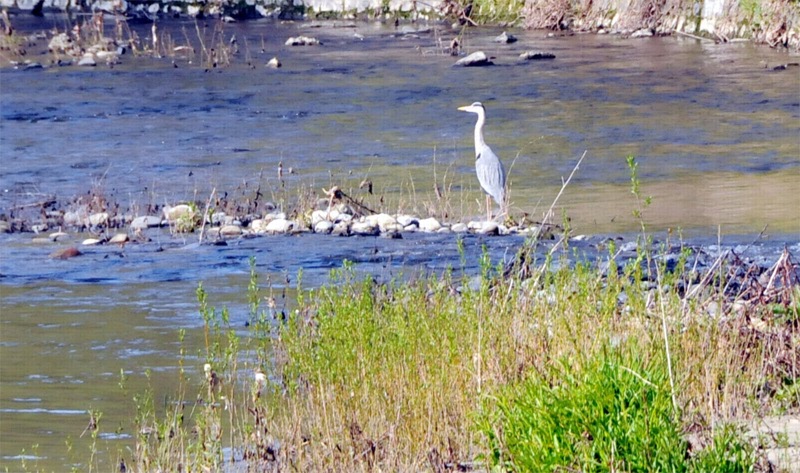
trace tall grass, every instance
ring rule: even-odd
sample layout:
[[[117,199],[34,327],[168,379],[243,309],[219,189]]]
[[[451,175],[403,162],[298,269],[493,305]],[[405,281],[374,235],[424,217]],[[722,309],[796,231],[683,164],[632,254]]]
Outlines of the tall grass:
[[[481,273],[475,280],[448,273],[382,284],[360,276],[350,262],[332,273],[329,285],[302,294],[296,310],[286,316],[261,306],[256,273],[251,287],[252,335],[241,340],[226,327],[225,316],[205,306],[204,292],[198,291],[208,336],[206,377],[186,381],[188,391],[196,390],[196,398],[180,395],[158,416],[151,402],[141,402],[140,431],[134,462],[142,471],[163,468],[218,469],[225,462],[244,461],[256,468],[350,471],[412,471],[499,467],[518,471],[575,470],[588,471],[751,471],[759,462],[755,451],[731,425],[732,420],[760,415],[778,402],[762,390],[764,383],[787,387],[796,382],[797,370],[775,356],[781,345],[777,338],[754,336],[735,317],[725,321],[686,309],[677,293],[662,292],[675,373],[675,392],[669,383],[661,318],[652,303],[653,291],[635,277],[641,267],[626,266],[603,275],[592,263],[544,271],[536,284],[503,276],[484,254]],[[797,325],[776,324],[774,328],[797,336]],[[795,413],[799,405],[796,399],[783,407]],[[698,438],[693,445],[686,439],[689,431]],[[785,372],[766,369],[777,362]]]
[[[508,471],[756,471],[765,461],[747,441],[738,426],[745,420],[776,412],[800,413],[798,384],[800,343],[800,291],[792,258],[782,257],[769,278],[786,271],[781,297],[767,290],[745,301],[733,288],[740,272],[721,257],[703,276],[694,272],[689,248],[668,252],[669,244],[654,249],[644,224],[646,201],[639,193],[635,162],[629,162],[643,230],[637,257],[623,262],[612,242],[603,261],[575,261],[565,237],[538,266],[522,260],[512,269],[481,256],[479,273],[472,277],[459,270],[400,278],[385,283],[360,275],[356,266],[346,261],[322,288],[304,289],[298,275],[298,299],[289,312],[278,308],[271,288],[260,283],[253,262],[248,293],[251,320],[246,335],[232,328],[227,312],[210,307],[201,285],[196,293],[204,329],[200,352],[193,359],[184,347],[178,355],[181,388],[163,406],[155,404],[151,390],[135,397],[137,442],[128,458],[128,471],[218,471],[235,462],[256,470],[353,471],[445,471],[474,469]],[[533,239],[525,249],[547,250]]]

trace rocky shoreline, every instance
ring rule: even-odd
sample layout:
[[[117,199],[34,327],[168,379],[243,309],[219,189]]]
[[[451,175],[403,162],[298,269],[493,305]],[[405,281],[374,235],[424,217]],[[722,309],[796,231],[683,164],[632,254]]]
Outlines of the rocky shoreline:
[[[551,238],[557,226],[526,223],[470,220],[465,222],[447,222],[433,216],[426,217],[369,210],[363,203],[335,187],[327,191],[327,197],[318,199],[314,207],[287,213],[271,202],[258,203],[217,199],[212,198],[205,202],[188,202],[162,206],[151,205],[141,214],[121,210],[120,203],[110,203],[97,195],[73,199],[71,204],[58,203],[55,199],[48,198],[41,202],[18,205],[0,216],[0,233],[34,233],[36,242],[61,241],[73,234],[88,235],[81,245],[114,244],[147,241],[146,230],[167,231],[173,235],[198,234],[200,241],[216,241],[234,238],[309,233],[338,236],[378,236],[386,238],[402,238],[403,233],[470,233],[489,236],[508,235],[537,236]],[[246,209],[250,211],[239,213],[215,209]]]
[[[435,0],[424,2],[409,0],[246,0],[199,1],[87,0],[75,3],[68,0],[0,0],[7,34],[12,25],[7,14],[42,16],[49,14],[105,14],[129,21],[153,23],[183,18],[205,19],[216,18],[226,22],[266,18],[276,20],[360,20],[390,22],[451,22],[455,28],[478,24],[548,30],[563,33],[617,34],[634,38],[677,35],[721,43],[747,41],[797,51],[800,46],[800,8],[790,2],[779,0],[761,0],[746,3],[727,0],[705,0],[693,3],[666,1],[659,6],[648,4],[642,0],[630,1],[615,0],[580,4],[534,0],[516,4],[461,2],[450,0]]]

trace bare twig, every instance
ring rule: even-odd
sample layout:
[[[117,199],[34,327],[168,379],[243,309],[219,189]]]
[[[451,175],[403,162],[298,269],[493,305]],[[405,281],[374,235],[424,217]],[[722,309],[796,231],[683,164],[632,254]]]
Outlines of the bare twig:
[[[216,188],[213,188],[211,193],[206,203],[205,209],[203,214],[202,219],[201,229],[199,237],[199,244],[202,244],[204,236],[205,231],[206,223],[211,202],[213,199],[216,192]]]

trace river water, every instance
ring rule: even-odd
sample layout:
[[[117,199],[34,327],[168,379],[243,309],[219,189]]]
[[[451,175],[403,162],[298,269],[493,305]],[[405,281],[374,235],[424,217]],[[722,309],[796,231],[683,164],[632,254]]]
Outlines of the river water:
[[[627,235],[639,229],[625,156],[636,155],[643,194],[653,198],[643,217],[650,232],[679,231],[694,243],[746,243],[767,228],[757,250],[771,255],[800,241],[800,68],[772,69],[799,58],[748,44],[716,44],[680,38],[625,39],[590,35],[551,37],[542,32],[513,31],[520,41],[507,46],[492,42],[499,29],[467,29],[461,43],[468,52],[482,50],[495,58],[493,68],[454,68],[443,48],[457,34],[442,25],[396,28],[370,23],[310,25],[256,21],[224,25],[217,48],[220,54],[235,36],[238,51],[230,65],[208,68],[201,57],[163,51],[162,59],[125,54],[114,68],[55,67],[22,71],[0,61],[2,108],[0,120],[0,209],[5,215],[52,196],[66,209],[73,197],[92,191],[120,204],[122,213],[143,214],[148,206],[207,199],[213,189],[246,199],[258,186],[265,197],[289,213],[300,196],[336,185],[391,213],[435,214],[457,221],[479,217],[482,198],[474,178],[472,140],[474,117],[455,109],[480,99],[489,111],[485,136],[508,168],[513,213],[540,220],[584,150],[587,157],[558,203],[557,215],[567,214],[575,234]],[[91,409],[103,412],[100,441],[130,459],[132,394],[144,389],[146,369],[159,396],[167,396],[174,387],[179,328],[186,329],[189,354],[198,352],[202,330],[194,291],[202,281],[213,305],[230,307],[233,323],[244,328],[249,261],[254,256],[264,290],[274,290],[282,307],[290,307],[300,268],[307,288],[324,283],[328,271],[349,258],[360,271],[387,280],[402,273],[437,272],[462,265],[455,237],[414,234],[398,240],[305,235],[236,240],[222,246],[196,245],[197,235],[176,238],[163,231],[152,233],[150,244],[87,248],[83,256],[65,262],[47,257],[63,244],[32,243],[32,234],[0,234],[0,448],[0,469],[21,470],[23,460],[49,471],[86,464],[89,437],[80,438]],[[161,43],[200,49],[197,31],[212,48],[215,24],[174,21],[159,25]],[[474,271],[484,244],[495,260],[511,257],[522,237],[469,238],[464,239],[466,271]],[[65,26],[54,20],[15,19],[19,31]],[[557,59],[519,63],[518,54],[529,49],[553,52]],[[319,38],[323,46],[284,47],[286,38],[300,34]],[[151,25],[131,25],[147,45]],[[357,187],[367,177],[374,185],[373,197]],[[264,67],[273,55],[283,61],[280,70]],[[120,371],[128,377],[124,391],[119,386]]]

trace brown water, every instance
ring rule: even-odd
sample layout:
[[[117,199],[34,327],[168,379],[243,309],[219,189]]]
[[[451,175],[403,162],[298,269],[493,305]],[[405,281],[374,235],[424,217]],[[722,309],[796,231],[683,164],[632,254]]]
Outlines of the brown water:
[[[63,200],[96,188],[135,212],[147,205],[206,198],[214,186],[221,191],[260,184],[270,200],[288,205],[302,186],[354,188],[368,176],[389,211],[447,207],[433,196],[434,181],[444,188],[452,216],[480,216],[480,195],[472,168],[472,117],[455,109],[480,99],[488,108],[487,140],[509,167],[513,209],[540,219],[584,150],[588,155],[560,202],[578,234],[624,234],[637,229],[625,155],[637,155],[643,193],[654,198],[644,217],[652,232],[681,229],[698,243],[716,242],[718,232],[731,243],[746,242],[768,225],[768,252],[800,241],[800,68],[773,72],[772,67],[798,58],[746,44],[715,45],[677,38],[630,40],[599,36],[548,38],[541,32],[514,32],[521,40],[510,46],[490,42],[497,30],[468,30],[463,43],[469,51],[481,49],[495,57],[496,67],[458,70],[437,45],[449,43],[453,33],[440,27],[414,35],[398,35],[393,28],[360,23],[354,28],[306,28],[263,21],[226,25],[226,36],[235,34],[241,51],[231,67],[208,71],[179,58],[148,59],[123,56],[121,65],[88,70],[69,67],[30,71],[0,70],[2,105],[0,128],[0,209],[4,212],[52,194]],[[200,371],[201,326],[193,291],[202,280],[215,306],[230,306],[234,324],[244,328],[249,257],[254,255],[265,287],[267,277],[276,291],[291,290],[300,267],[308,286],[321,285],[328,270],[348,257],[363,271],[387,280],[403,271],[438,271],[461,264],[454,238],[416,235],[399,240],[278,237],[235,241],[226,246],[193,246],[195,234],[179,240],[159,231],[149,245],[87,248],[82,258],[55,262],[46,256],[60,245],[31,244],[31,235],[0,235],[0,468],[21,469],[23,459],[55,472],[87,461],[89,439],[79,437],[88,421],[87,408],[103,412],[101,442],[112,450],[130,459],[132,396],[146,385],[145,372],[150,369],[157,399],[170,394],[177,373],[178,329],[186,328],[189,372]],[[470,271],[485,243],[496,260],[512,254],[522,239],[469,237],[466,243]],[[300,33],[321,38],[323,47],[289,48],[282,41]],[[556,60],[517,64],[517,54],[530,49],[554,52]],[[182,25],[193,33],[194,23],[161,26],[180,42]],[[276,177],[278,163],[294,170],[281,187]],[[277,71],[263,67],[276,54],[285,65]],[[125,392],[118,385],[121,370],[128,378]],[[141,25],[140,35],[146,39],[150,25]]]

